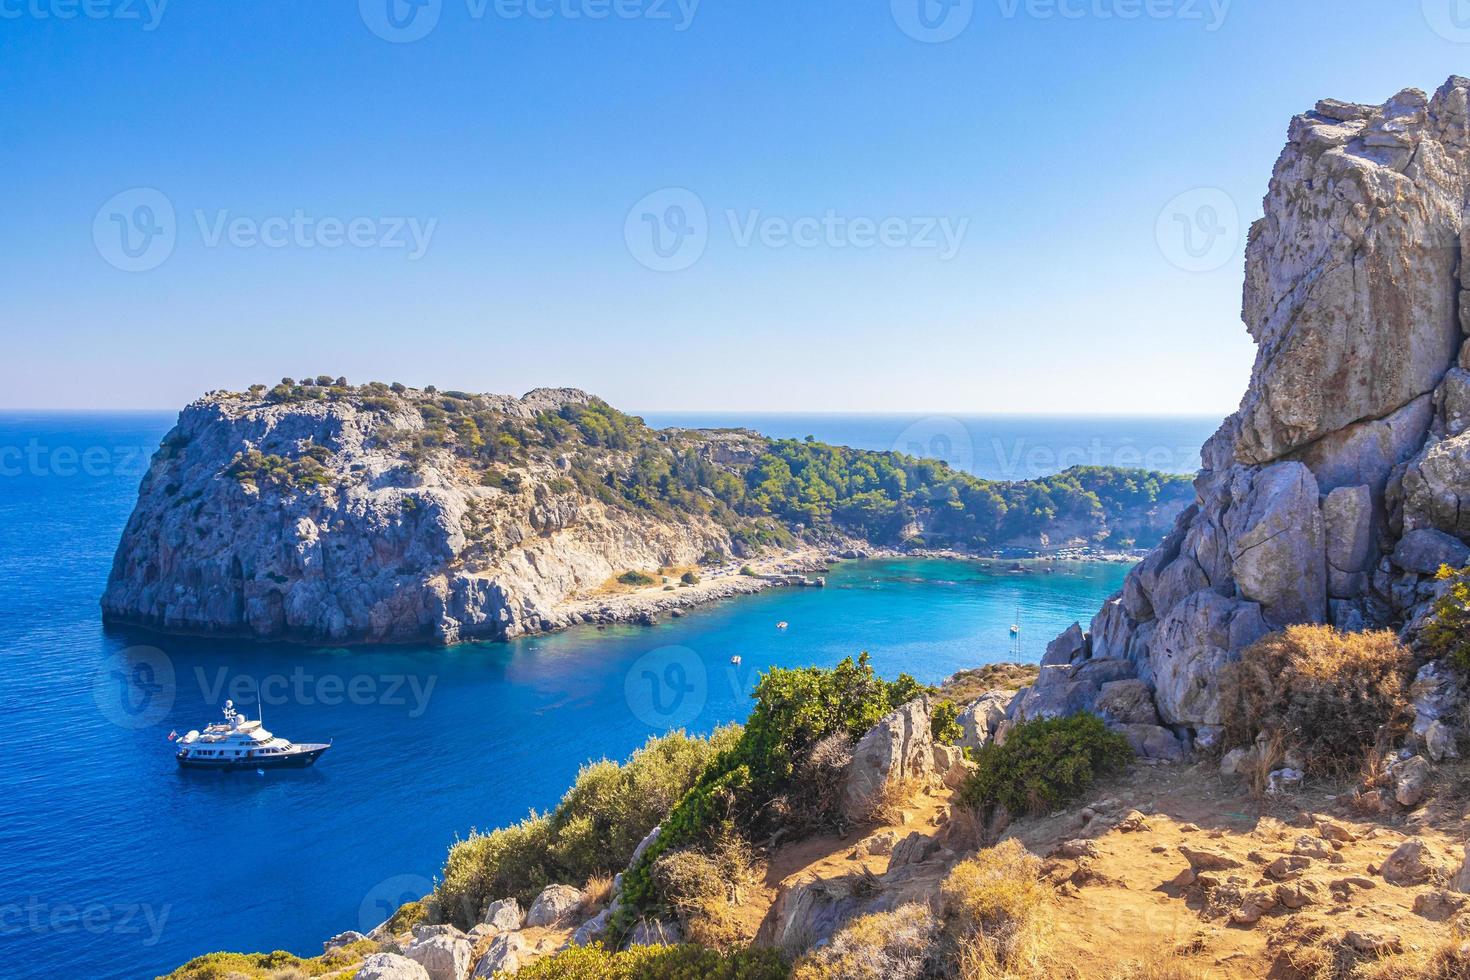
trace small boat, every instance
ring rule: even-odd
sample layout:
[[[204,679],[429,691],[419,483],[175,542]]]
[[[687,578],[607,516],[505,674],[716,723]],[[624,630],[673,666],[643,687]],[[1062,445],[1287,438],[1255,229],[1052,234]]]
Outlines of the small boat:
[[[1019,624],[1020,615],[1019,606],[1016,611],[1015,621],[1010,628],[1010,634],[1014,637],[1019,635],[1021,631],[1021,628]]]
[[[229,769],[303,768],[310,766],[330,747],[331,743],[294,743],[276,736],[264,729],[262,720],[250,720],[235,709],[232,701],[225,701],[224,722],[210,725],[202,732],[192,730],[178,740],[179,746],[176,757],[179,766],[185,768]]]
[[[730,658],[730,663],[733,665],[739,665],[742,663],[742,659],[740,655],[735,655]]]
[[[777,623],[776,628],[779,630],[784,630],[788,629],[789,624],[785,621],[781,621]]]

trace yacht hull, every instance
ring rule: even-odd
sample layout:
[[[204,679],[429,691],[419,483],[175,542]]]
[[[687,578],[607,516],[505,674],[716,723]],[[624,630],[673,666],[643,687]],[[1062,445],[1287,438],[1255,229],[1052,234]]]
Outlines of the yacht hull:
[[[326,745],[301,746],[287,753],[250,758],[209,758],[187,757],[181,754],[175,755],[179,768],[192,769],[240,770],[305,768],[312,766],[330,746]]]

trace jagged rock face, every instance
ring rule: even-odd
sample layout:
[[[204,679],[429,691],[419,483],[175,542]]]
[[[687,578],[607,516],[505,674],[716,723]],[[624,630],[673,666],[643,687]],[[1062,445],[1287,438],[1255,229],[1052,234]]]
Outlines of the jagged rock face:
[[[1435,592],[1428,580],[1439,560],[1463,561],[1470,537],[1470,293],[1463,291],[1460,258],[1470,174],[1470,79],[1452,78],[1432,97],[1407,89],[1379,107],[1327,101],[1294,120],[1263,205],[1266,212],[1250,231],[1242,316],[1259,349],[1248,391],[1204,450],[1196,502],[1093,620],[1069,668],[1045,668],[1037,686],[1012,704],[1012,718],[1096,701],[1075,688],[1078,668],[1093,659],[1130,663],[1134,676],[1151,686],[1160,719],[1181,736],[1213,736],[1223,721],[1217,678],[1221,669],[1267,631],[1296,623],[1330,622],[1343,628],[1397,626],[1420,617]],[[1065,635],[1053,648],[1059,654],[1077,649],[1075,636]],[[1068,670],[1066,686],[1046,670]]]
[[[424,418],[415,410],[371,409],[353,400],[270,405],[243,396],[214,396],[186,407],[150,467],[119,547],[102,604],[107,618],[182,632],[352,642],[502,638],[559,626],[557,608],[568,598],[629,569],[693,563],[708,550],[730,551],[729,535],[711,521],[690,519],[673,522],[610,508],[564,485],[555,463],[530,467],[519,489],[490,487],[447,455],[409,465],[401,452],[382,446],[380,433],[423,430]],[[230,477],[221,469],[242,452],[297,458],[304,445],[322,450],[323,485],[288,491]],[[589,397],[578,391],[534,391],[523,399],[496,398],[495,410],[519,419]]]

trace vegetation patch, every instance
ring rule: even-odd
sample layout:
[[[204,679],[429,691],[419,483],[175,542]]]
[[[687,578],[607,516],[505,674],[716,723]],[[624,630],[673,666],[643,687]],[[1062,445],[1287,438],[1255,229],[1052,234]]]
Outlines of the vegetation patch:
[[[1445,583],[1442,594],[1434,601],[1432,618],[1423,632],[1423,642],[1436,657],[1445,657],[1461,672],[1470,672],[1470,568],[1454,569],[1442,565],[1436,577],[1438,581]]]
[[[939,695],[961,705],[970,704],[990,690],[1018,690],[1035,682],[1039,674],[1039,666],[1035,664],[997,663],[958,672],[945,681],[939,688]]]
[[[334,482],[331,472],[323,465],[330,459],[331,451],[323,446],[312,444],[302,449],[297,457],[288,457],[263,453],[254,449],[236,454],[224,470],[225,474],[232,477],[242,484],[251,484],[262,489],[273,488],[288,490],[297,488],[331,486]]]
[[[829,943],[798,960],[793,971],[792,980],[918,980],[925,976],[939,924],[929,907],[910,903],[891,912],[865,916],[854,921],[835,935]]]
[[[1099,776],[1121,770],[1134,755],[1125,737],[1110,731],[1096,715],[1080,714],[1063,718],[1037,720],[1018,725],[1009,733],[1003,745],[987,744],[974,754],[976,768],[957,791],[957,801],[988,819],[998,806],[1014,815],[1046,813],[1083,795]]]
[[[1018,841],[1009,839],[956,866],[942,884],[941,897],[947,921],[948,940],[956,971],[962,979],[1047,976],[1042,961],[1044,936],[1053,905],[1052,887],[1040,880],[1041,862]]]
[[[598,946],[572,948],[535,962],[521,969],[516,976],[522,980],[785,980],[789,975],[789,966],[778,952],[768,949],[748,949],[725,953],[695,945],[667,947],[638,946],[621,952],[610,952]]]
[[[1328,775],[1346,775],[1358,771],[1370,750],[1393,743],[1407,721],[1408,689],[1414,655],[1389,631],[1344,633],[1327,626],[1294,626],[1256,641],[1223,674],[1222,695],[1226,709],[1226,746],[1255,747],[1258,735],[1301,751],[1310,771]]]
[[[284,951],[250,954],[218,952],[196,957],[166,976],[164,980],[274,980],[280,977],[304,977],[351,976],[357,964],[365,957],[380,950],[378,944],[369,940],[360,940],[317,957],[303,958]]]

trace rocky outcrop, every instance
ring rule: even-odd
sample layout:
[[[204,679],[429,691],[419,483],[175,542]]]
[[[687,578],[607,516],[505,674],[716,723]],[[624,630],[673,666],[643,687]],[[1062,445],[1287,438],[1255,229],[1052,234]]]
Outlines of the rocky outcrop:
[[[854,747],[844,787],[843,809],[850,821],[859,822],[868,819],[888,784],[903,780],[926,778],[934,773],[934,750],[931,729],[930,701],[927,696],[911,701],[885,716]]]
[[[571,886],[555,884],[544,889],[536,898],[526,916],[525,923],[527,928],[552,926],[564,922],[573,916],[581,907],[584,897],[581,891]]]
[[[361,966],[353,976],[353,980],[430,980],[430,976],[423,966],[408,957],[392,953],[376,953],[367,957]]]
[[[1470,553],[1470,469],[1470,320],[1460,262],[1470,178],[1470,80],[1453,77],[1431,97],[1410,88],[1377,107],[1326,101],[1295,119],[1247,247],[1243,317],[1259,353],[1239,409],[1205,446],[1194,503],[1085,630],[1071,629],[1052,645],[1039,682],[1011,705],[1011,718],[1098,709],[1102,693],[1078,682],[1090,663],[1128,664],[1129,676],[1149,686],[1160,721],[1183,740],[1212,741],[1224,720],[1217,689],[1220,670],[1263,633],[1297,623],[1331,623],[1342,628],[1400,627],[1421,617],[1435,593],[1430,580],[1441,564],[1462,565]],[[1103,706],[1115,714],[1147,715],[1130,695],[1126,713],[1114,697]]]

